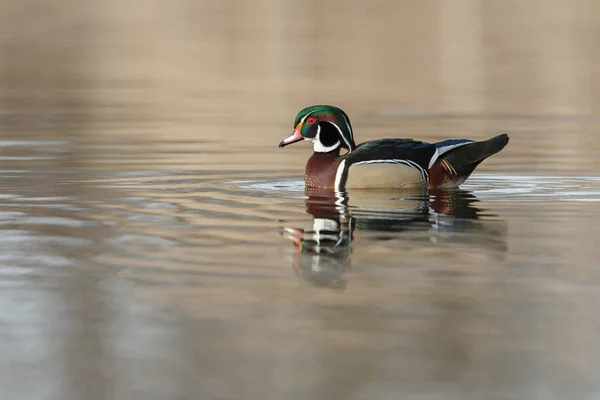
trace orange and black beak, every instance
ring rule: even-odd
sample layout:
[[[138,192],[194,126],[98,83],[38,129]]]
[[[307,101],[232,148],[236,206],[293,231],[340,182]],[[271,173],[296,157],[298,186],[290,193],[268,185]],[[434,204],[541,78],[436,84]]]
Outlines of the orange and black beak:
[[[304,138],[301,133],[302,123],[301,121],[296,127],[292,135],[291,135],[279,143],[279,148],[282,148],[290,144],[303,140]]]

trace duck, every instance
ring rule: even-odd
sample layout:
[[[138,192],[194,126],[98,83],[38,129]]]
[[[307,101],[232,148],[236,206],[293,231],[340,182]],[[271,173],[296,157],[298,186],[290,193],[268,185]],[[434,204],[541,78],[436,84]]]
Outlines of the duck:
[[[310,141],[313,145],[313,153],[306,163],[304,174],[305,186],[309,188],[328,189],[342,192],[348,189],[455,188],[463,184],[481,162],[500,151],[507,145],[509,138],[505,132],[486,140],[478,141],[467,139],[449,139],[434,143],[430,143],[407,138],[384,138],[355,144],[353,130],[348,115],[340,108],[330,105],[313,105],[303,109],[296,115],[293,133],[278,144],[280,148],[302,141]]]

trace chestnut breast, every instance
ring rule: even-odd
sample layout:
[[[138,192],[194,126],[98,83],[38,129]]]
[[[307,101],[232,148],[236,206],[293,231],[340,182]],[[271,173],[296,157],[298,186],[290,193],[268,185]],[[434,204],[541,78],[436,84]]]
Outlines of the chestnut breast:
[[[339,164],[341,158],[337,155],[328,153],[314,153],[307,162],[305,170],[305,185],[308,187],[329,189],[333,189],[335,184],[335,178]]]

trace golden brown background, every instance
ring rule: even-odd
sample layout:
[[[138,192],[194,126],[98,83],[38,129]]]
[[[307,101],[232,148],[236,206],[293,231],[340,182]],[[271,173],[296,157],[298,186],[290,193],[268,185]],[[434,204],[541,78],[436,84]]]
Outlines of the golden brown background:
[[[599,391],[598,248],[598,188],[600,108],[600,2],[593,0],[548,0],[190,1],[180,0],[32,1],[0,0],[0,355],[0,398],[5,399],[376,399],[596,399]],[[243,180],[299,181],[310,147],[300,144],[279,151],[276,144],[290,133],[296,111],[312,103],[334,103],[349,112],[358,142],[385,136],[405,136],[434,141],[450,137],[485,138],[503,130],[512,137],[508,148],[479,167],[474,191],[480,194],[485,233],[466,231],[446,241],[429,227],[386,241],[366,231],[354,241],[349,287],[342,293],[315,288],[294,277],[289,265],[294,246],[277,235],[281,224],[311,227],[301,193],[241,189]]]

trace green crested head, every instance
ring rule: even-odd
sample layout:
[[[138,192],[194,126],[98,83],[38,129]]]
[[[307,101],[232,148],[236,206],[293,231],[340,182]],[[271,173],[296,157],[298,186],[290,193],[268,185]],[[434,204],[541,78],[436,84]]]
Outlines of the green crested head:
[[[350,151],[354,150],[355,146],[352,129],[349,118],[344,111],[339,108],[328,105],[315,105],[303,109],[297,115],[294,122],[294,133],[279,144],[280,147],[302,140],[309,140],[313,142],[315,152],[321,152],[326,153],[340,150],[342,147]]]

